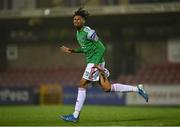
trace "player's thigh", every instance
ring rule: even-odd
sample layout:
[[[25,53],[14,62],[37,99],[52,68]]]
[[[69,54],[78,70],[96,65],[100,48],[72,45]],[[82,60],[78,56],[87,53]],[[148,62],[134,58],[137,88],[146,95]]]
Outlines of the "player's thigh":
[[[79,87],[86,88],[88,84],[90,81],[87,80],[83,78],[82,77],[79,83]]]

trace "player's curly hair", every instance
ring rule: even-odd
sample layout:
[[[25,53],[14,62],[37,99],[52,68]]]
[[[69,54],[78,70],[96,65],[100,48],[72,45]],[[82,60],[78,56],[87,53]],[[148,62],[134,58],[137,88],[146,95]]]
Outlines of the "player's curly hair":
[[[88,11],[84,10],[81,6],[76,12],[75,10],[73,17],[78,15],[79,16],[83,17],[86,21],[89,15]]]

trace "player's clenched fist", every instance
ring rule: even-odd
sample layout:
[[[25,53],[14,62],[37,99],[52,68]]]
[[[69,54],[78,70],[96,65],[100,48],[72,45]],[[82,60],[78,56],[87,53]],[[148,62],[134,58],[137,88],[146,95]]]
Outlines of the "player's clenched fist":
[[[65,46],[61,46],[61,50],[66,53],[72,53],[72,49]]]

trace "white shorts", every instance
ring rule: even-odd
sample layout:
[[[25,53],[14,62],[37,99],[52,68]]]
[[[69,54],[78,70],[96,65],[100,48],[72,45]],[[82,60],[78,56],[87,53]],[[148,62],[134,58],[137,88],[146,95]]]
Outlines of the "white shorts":
[[[94,68],[94,64],[92,63],[88,63],[84,72],[83,77],[85,79],[91,81],[99,81],[99,70],[98,72],[97,68]],[[105,73],[106,77],[109,77],[110,73],[109,75],[109,71],[105,68],[105,62],[101,63],[98,65],[103,68]]]

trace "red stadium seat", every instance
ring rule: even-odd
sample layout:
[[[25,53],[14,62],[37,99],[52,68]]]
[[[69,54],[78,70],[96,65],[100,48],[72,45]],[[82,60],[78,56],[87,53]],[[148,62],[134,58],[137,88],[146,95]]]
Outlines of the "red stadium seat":
[[[164,63],[166,64],[159,64],[153,65],[149,67],[143,68],[138,71],[136,75],[132,76],[135,78],[133,79],[129,79],[129,75],[120,75],[118,79],[118,81],[125,83],[139,83],[156,84],[180,84],[180,64]]]

